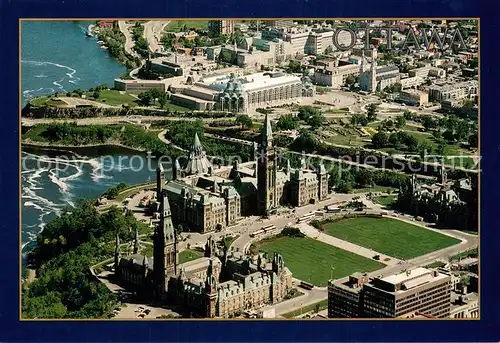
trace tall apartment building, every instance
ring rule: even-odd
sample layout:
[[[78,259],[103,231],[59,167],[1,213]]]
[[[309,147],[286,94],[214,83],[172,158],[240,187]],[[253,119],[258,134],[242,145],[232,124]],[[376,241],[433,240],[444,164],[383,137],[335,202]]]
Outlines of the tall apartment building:
[[[451,277],[438,271],[419,267],[415,269],[381,278],[375,278],[368,281],[366,275],[354,274],[348,279],[329,283],[329,317],[334,318],[356,317],[371,318],[387,318],[406,317],[410,313],[416,312],[438,318],[450,317],[451,297]]]
[[[229,35],[233,33],[234,33],[235,25],[234,21],[230,20],[216,20],[214,21],[209,21],[209,26],[208,24],[209,31],[222,34],[223,35]]]

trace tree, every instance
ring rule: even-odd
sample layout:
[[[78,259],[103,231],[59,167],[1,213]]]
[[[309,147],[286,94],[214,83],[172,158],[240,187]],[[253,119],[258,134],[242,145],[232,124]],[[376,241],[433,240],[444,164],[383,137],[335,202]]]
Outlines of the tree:
[[[414,152],[418,150],[418,141],[415,137],[411,135],[407,135],[405,142],[406,146],[407,146],[408,150]]]
[[[93,97],[94,99],[98,99],[100,95],[100,92],[97,90],[93,92]]]
[[[424,115],[423,117],[422,115],[422,124],[426,132],[437,127],[437,123],[436,122],[432,117],[428,115]]]
[[[293,73],[301,73],[302,71],[302,67],[300,62],[296,61],[290,61],[288,66],[287,68],[288,72]]]
[[[343,180],[341,181],[340,181],[337,187],[337,192],[342,193],[346,193],[346,194],[351,192],[352,190],[352,184]]]
[[[470,148],[477,148],[478,146],[478,136],[477,132],[468,137],[468,141]]]
[[[237,124],[241,125],[242,129],[247,129],[252,127],[253,123],[251,119],[248,115],[242,114],[238,115],[237,114],[236,120],[235,120]]]
[[[322,114],[318,113],[316,113],[310,116],[306,119],[306,123],[312,127],[310,128],[316,129],[320,128],[323,124],[325,120],[325,118]]]
[[[352,75],[348,75],[346,79],[346,85],[350,86],[350,87],[354,85],[356,82],[356,77]]]
[[[463,141],[469,136],[471,127],[470,127],[469,123],[465,120],[460,120],[457,125],[455,130],[456,138],[459,142]]]
[[[424,159],[424,157],[432,152],[432,147],[431,143],[425,140],[424,140],[420,142],[418,148],[420,157],[423,159]]]
[[[164,108],[167,102],[167,99],[165,94],[159,98],[158,99],[159,104],[162,109]]]
[[[372,143],[375,148],[382,148],[387,146],[389,142],[389,137],[388,139],[387,133],[383,132],[378,132],[372,136]]]
[[[362,187],[367,186],[372,186],[373,182],[372,172],[369,171],[369,170],[362,168],[358,171],[358,172],[356,176],[356,183],[360,186]]]
[[[138,95],[139,101],[140,104],[144,106],[149,106],[153,100],[150,93],[148,92],[143,92]]]
[[[324,51],[324,54],[329,54],[333,52],[333,48],[330,44]]]
[[[453,141],[455,140],[455,136],[453,130],[447,129],[449,130],[446,130],[443,134],[443,138],[448,141]]]
[[[279,130],[293,130],[298,128],[299,126],[299,121],[297,117],[290,114],[286,114],[288,115],[281,116],[278,121],[276,125]]]
[[[374,104],[369,104],[367,107],[367,118],[369,122],[374,121],[376,120],[377,116],[377,106]]]
[[[404,127],[406,124],[406,120],[404,116],[398,116],[396,119],[396,127],[400,129]]]

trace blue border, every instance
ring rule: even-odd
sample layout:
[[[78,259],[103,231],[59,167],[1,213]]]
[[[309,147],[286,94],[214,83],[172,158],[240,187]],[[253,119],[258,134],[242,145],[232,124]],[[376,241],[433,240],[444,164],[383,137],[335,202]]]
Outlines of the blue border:
[[[0,38],[1,108],[0,143],[2,155],[0,181],[1,194],[6,201],[2,201],[0,208],[0,309],[0,341],[213,341],[387,341],[499,341],[498,326],[500,319],[497,277],[500,267],[497,251],[499,239],[494,230],[499,227],[497,219],[499,181],[498,177],[500,144],[498,96],[498,53],[499,13],[492,1],[457,1],[433,0],[396,1],[380,0],[364,5],[357,1],[280,0],[212,1],[199,0],[144,2],[138,4],[130,0],[113,1],[109,0],[19,1],[0,0]],[[18,230],[19,226],[17,198],[18,193],[18,17],[53,17],[63,17],[234,17],[413,17],[481,17],[481,116],[482,165],[481,222],[482,255],[481,276],[481,320],[472,322],[389,321],[385,322],[311,322],[307,321],[249,322],[73,322],[19,322],[18,295]]]

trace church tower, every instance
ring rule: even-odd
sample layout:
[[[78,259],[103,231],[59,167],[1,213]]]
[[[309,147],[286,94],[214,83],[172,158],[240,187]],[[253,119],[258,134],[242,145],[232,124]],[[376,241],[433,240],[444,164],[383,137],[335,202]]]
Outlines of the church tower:
[[[272,131],[270,119],[268,113],[266,115],[264,126],[262,132],[259,152],[260,154],[257,161],[258,203],[258,213],[262,215],[268,215],[270,210],[277,205],[276,192],[276,174],[277,164],[276,156],[273,144]]]
[[[178,253],[176,233],[171,218],[171,212],[167,196],[163,194],[160,201],[160,220],[155,231],[153,257],[154,264],[153,264],[155,296],[156,300],[163,300],[165,297],[167,282],[168,277],[177,275]]]
[[[376,72],[377,66],[376,58],[374,56],[372,59],[372,63],[370,71],[370,87],[369,91],[371,92],[375,92],[377,88],[377,82],[376,80],[377,76]]]

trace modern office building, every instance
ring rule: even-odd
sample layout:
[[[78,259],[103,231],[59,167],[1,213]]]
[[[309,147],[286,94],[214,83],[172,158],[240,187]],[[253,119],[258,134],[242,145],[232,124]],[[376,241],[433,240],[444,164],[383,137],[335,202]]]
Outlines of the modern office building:
[[[214,21],[209,21],[208,27],[210,32],[217,33],[224,35],[229,35],[233,33],[234,33],[235,25],[234,21],[230,20],[212,20]]]
[[[329,317],[334,318],[356,317],[371,318],[387,318],[406,317],[412,313],[419,313],[438,318],[450,317],[451,299],[451,277],[438,271],[419,267],[415,269],[405,271],[401,273],[379,278],[367,279],[366,275],[355,274],[347,279],[329,283]]]

